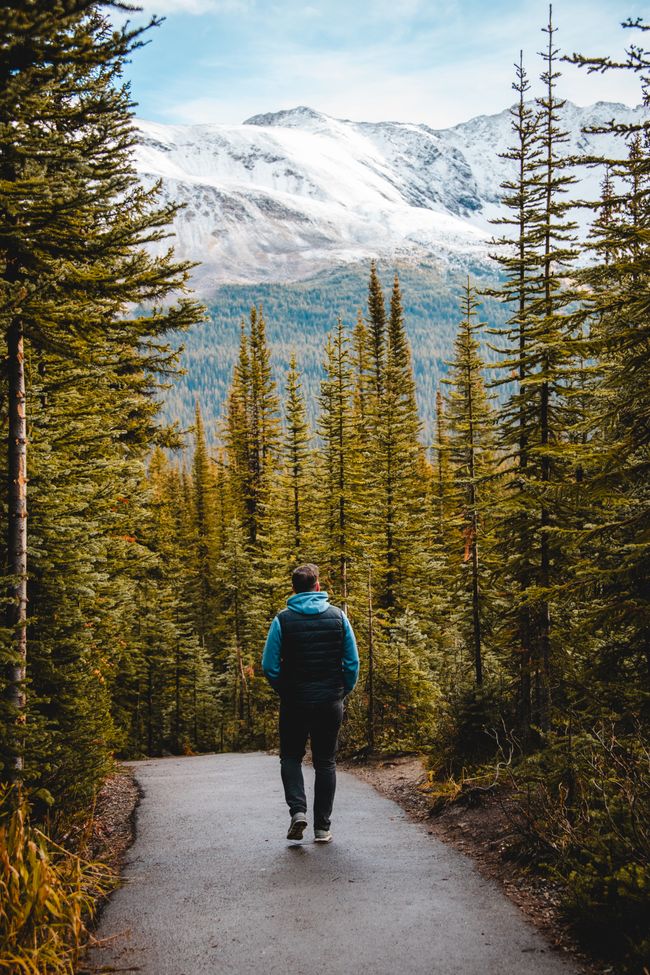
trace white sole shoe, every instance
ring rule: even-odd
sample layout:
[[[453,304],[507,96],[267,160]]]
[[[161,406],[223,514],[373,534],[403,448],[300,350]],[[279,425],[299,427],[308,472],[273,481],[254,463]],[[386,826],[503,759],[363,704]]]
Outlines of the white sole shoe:
[[[332,841],[332,833],[328,830],[315,830],[314,842],[321,843],[326,843]]]
[[[287,835],[287,840],[301,840],[303,837],[304,831],[307,825],[307,818],[305,813],[299,812],[292,815],[291,823]]]

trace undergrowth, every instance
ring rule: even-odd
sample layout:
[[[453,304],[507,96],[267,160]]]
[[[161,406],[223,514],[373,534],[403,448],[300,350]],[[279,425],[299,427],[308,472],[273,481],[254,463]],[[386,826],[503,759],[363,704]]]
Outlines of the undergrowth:
[[[89,939],[88,926],[95,912],[98,899],[107,895],[117,882],[114,875],[104,864],[89,861],[63,848],[30,822],[29,801],[17,787],[0,788],[0,972],[10,975],[73,975],[82,949]]]
[[[493,738],[495,757],[483,765],[466,766],[451,774],[444,755],[431,757],[432,771],[423,787],[430,799],[433,814],[454,803],[474,804],[495,792],[512,827],[510,852],[556,881],[562,893],[562,910],[584,946],[594,954],[615,963],[617,972],[638,975],[650,974],[650,754],[642,728],[621,730],[615,720],[587,724],[565,716],[553,732],[539,733],[540,746],[531,754],[524,754],[511,731],[484,728]]]

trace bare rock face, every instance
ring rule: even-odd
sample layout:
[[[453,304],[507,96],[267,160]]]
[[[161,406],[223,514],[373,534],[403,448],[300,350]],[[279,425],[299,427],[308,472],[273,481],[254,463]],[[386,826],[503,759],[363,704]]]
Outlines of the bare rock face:
[[[362,262],[374,257],[418,263],[433,260],[444,266],[487,263],[492,227],[490,221],[502,214],[500,185],[508,176],[510,163],[499,156],[512,141],[508,109],[495,116],[482,116],[446,130],[434,130],[425,125],[394,122],[368,123],[336,119],[304,107],[254,116],[239,126],[213,124],[181,126],[138,121],[140,137],[135,163],[146,186],[161,178],[164,198],[186,204],[174,222],[175,244],[179,257],[201,262],[195,273],[195,288],[206,298],[221,283],[288,282],[301,280],[330,267]],[[603,102],[584,109],[567,102],[563,122],[570,136],[563,149],[567,153],[620,154],[609,137],[584,133],[583,128],[605,123],[614,116],[622,120],[641,119],[644,110]],[[581,168],[575,198],[598,198],[599,172]],[[578,210],[575,219],[587,221]]]

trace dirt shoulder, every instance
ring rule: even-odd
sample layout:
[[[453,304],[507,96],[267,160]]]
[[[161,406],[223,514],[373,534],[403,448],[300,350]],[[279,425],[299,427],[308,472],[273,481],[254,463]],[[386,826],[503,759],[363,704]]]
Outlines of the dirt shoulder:
[[[131,845],[135,836],[135,813],[141,794],[132,769],[127,766],[120,765],[114,774],[108,777],[98,794],[88,840],[88,855],[90,859],[101,861],[117,874],[121,872],[127,850]]]
[[[556,885],[513,856],[513,824],[508,815],[507,794],[488,795],[479,805],[471,807],[458,804],[448,805],[440,812],[434,811],[426,791],[427,779],[423,756],[409,755],[392,757],[364,758],[360,760],[339,760],[338,767],[352,772],[372,785],[382,794],[395,801],[414,819],[426,825],[428,833],[472,858],[481,874],[497,882],[504,892],[543,933],[550,942],[569,955],[586,975],[611,975],[614,969],[585,954],[578,945],[560,911],[560,892]]]

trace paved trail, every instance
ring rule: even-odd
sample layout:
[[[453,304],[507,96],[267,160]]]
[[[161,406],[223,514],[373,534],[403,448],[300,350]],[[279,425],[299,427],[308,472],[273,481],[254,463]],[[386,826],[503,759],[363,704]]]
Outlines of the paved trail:
[[[419,975],[575,975],[576,969],[551,949],[494,884],[480,877],[468,859],[427,834],[424,827],[408,819],[400,808],[350,773],[339,772],[331,844],[314,844],[311,823],[302,846],[286,843],[288,815],[282,794],[277,756],[256,753],[215,755],[135,762],[136,776],[145,793],[137,814],[137,837],[128,857],[125,885],[113,896],[103,915],[99,935],[111,939],[106,947],[92,952],[89,967],[96,971],[135,971],[145,975]],[[313,790],[313,771],[306,768],[307,785]]]

